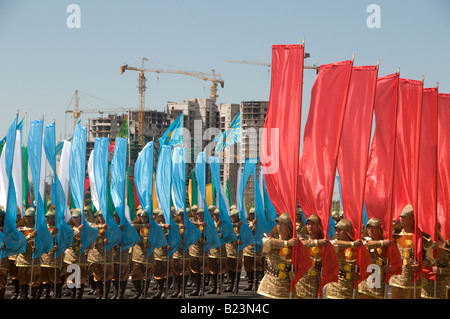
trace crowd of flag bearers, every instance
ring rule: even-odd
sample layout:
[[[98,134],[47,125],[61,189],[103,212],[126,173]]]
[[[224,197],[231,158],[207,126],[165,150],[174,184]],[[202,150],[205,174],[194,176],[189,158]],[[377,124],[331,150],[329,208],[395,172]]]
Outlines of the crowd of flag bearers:
[[[423,81],[400,78],[400,72],[378,77],[379,65],[354,66],[354,59],[319,66],[311,94],[311,101],[300,153],[304,44],[272,46],[271,92],[261,141],[260,158],[247,158],[240,164],[235,205],[227,197],[220,181],[221,151],[241,139],[240,113],[222,134],[214,139],[217,143],[214,155],[201,151],[196,154],[192,179],[197,196],[187,195],[186,159],[188,152],[183,141],[183,112],[176,118],[160,139],[144,145],[134,163],[134,189],[130,184],[130,145],[126,118],[112,144],[107,138],[96,138],[92,152],[86,155],[87,130],[78,123],[71,138],[64,141],[58,165],[56,160],[55,123],[44,126],[42,120],[32,121],[25,147],[16,115],[0,145],[0,227],[0,295],[4,297],[7,280],[11,283],[14,299],[61,298],[65,286],[75,300],[93,292],[99,299],[123,299],[127,288],[133,288],[133,298],[181,298],[239,292],[240,281],[244,272],[249,283],[244,289],[268,298],[386,299],[449,298],[450,239],[450,138],[447,124],[450,119],[450,94],[438,93],[438,88],[423,88]],[[337,171],[342,212],[331,212]],[[213,207],[207,201],[207,169],[216,188]],[[47,163],[50,168],[51,202],[46,205],[45,181]],[[25,210],[21,195],[33,198],[31,207]],[[252,175],[254,194],[245,193],[247,182]],[[88,187],[93,206],[85,206]],[[28,186],[28,168],[33,182],[33,194]],[[135,191],[140,204],[132,204]],[[254,203],[247,212],[246,202]],[[74,207],[68,211],[68,198]]]

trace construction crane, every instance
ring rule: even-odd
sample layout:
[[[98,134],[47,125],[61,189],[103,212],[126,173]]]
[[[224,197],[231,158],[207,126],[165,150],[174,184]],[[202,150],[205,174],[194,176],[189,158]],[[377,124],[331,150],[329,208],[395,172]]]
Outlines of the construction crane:
[[[263,65],[269,67],[267,68],[271,68],[271,64],[266,62],[259,62],[243,60],[227,60],[227,62],[236,63],[252,64],[259,65]],[[317,73],[318,67],[315,63],[314,65],[310,66],[304,66],[304,69],[315,69]],[[309,57],[309,53],[305,53],[305,58]]]
[[[215,103],[218,97],[217,92],[217,86],[219,83],[223,89],[224,85],[224,82],[219,74],[216,74],[214,70],[209,74],[198,72],[193,72],[174,70],[152,69],[148,69],[144,68],[144,63],[149,60],[144,57],[140,68],[132,67],[126,64],[120,67],[120,71],[121,75],[127,70],[139,71],[138,85],[139,93],[139,114],[138,129],[139,135],[143,135],[144,112],[145,104],[146,78],[144,73],[146,72],[163,73],[182,74],[199,78],[205,81],[211,81],[212,85],[210,89],[210,97]]]
[[[102,114],[108,112],[129,112],[138,111],[138,109],[115,108],[105,109],[101,109],[97,108],[93,109],[84,109],[80,110],[79,107],[79,103],[78,90],[75,90],[74,101],[73,110],[66,110],[65,113],[73,113],[74,121],[74,130],[75,128],[77,123],[82,113],[98,113]]]

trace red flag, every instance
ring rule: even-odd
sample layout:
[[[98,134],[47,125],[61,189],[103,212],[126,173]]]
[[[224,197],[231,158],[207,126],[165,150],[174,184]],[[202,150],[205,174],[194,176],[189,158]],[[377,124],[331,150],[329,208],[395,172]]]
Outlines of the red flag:
[[[261,148],[261,161],[268,193],[273,202],[278,214],[288,212],[292,222],[295,226],[297,206],[296,196],[298,163],[300,144],[301,120],[304,49],[304,45],[273,45],[272,50],[272,68],[270,97],[265,121],[263,138]],[[295,268],[296,280],[291,281],[291,291],[295,284],[311,266],[311,260],[304,256],[309,256],[308,251],[300,242],[292,251],[292,262]],[[298,238],[294,227],[293,237]],[[282,152],[276,148],[284,145]]]
[[[367,215],[369,219],[373,217],[379,219],[382,225],[384,238],[393,240],[392,229],[393,212],[392,207],[393,175],[397,108],[398,100],[399,74],[395,73],[377,79],[376,95],[374,107],[375,117],[375,129],[370,151],[369,156],[369,164],[366,175],[365,200]],[[402,262],[398,248],[395,244],[388,249],[388,256],[391,269],[390,273],[386,274],[386,283],[392,275],[400,274],[402,270]]]
[[[394,216],[398,217],[403,209],[408,204],[412,204],[414,211],[414,245],[415,255],[419,265],[419,270],[415,272],[415,280],[417,280],[421,272],[422,264],[422,258],[417,257],[421,256],[422,238],[421,233],[418,227],[419,222],[418,215],[418,188],[419,156],[421,117],[423,86],[423,82],[409,79],[400,79],[399,92],[399,100],[397,114],[396,143],[395,149],[394,166],[393,202],[394,208]]]
[[[450,165],[449,161],[450,155],[450,131],[448,128],[448,123],[450,123],[450,94],[445,94],[439,93],[438,96],[438,170],[438,207],[437,216],[438,222],[441,226],[441,235],[445,241],[450,239]]]
[[[377,82],[378,66],[363,66],[361,67],[353,67],[344,119],[343,124],[337,165],[341,182],[342,204],[346,219],[351,220],[355,239],[362,239],[363,217],[363,208],[365,181],[370,143],[375,92]],[[357,282],[355,279],[355,287],[370,275],[366,270],[371,263],[370,253],[363,246],[358,249],[358,262],[360,278]]]
[[[423,90],[423,98],[421,124],[419,170],[418,216],[418,225],[421,230],[431,236],[434,241],[438,241],[437,220],[437,143],[438,125],[437,121],[438,117],[438,92],[437,88],[427,88]]]
[[[299,163],[297,196],[306,219],[312,214],[316,214],[321,220],[324,233],[328,238],[328,229],[335,177],[339,145],[349,85],[353,62],[349,61],[339,62],[320,66],[317,77],[312,89],[310,108],[305,128],[303,150]],[[338,280],[338,258],[332,245],[327,245],[323,252],[322,261],[323,265],[321,283],[319,290],[320,294],[323,286],[329,282]]]
[[[418,226],[420,230],[429,235],[433,241],[438,241],[437,208],[437,149],[438,127],[438,88],[427,88],[423,90],[421,126],[419,164],[419,179],[418,202]],[[432,270],[432,265],[423,269],[422,273],[423,277],[432,280],[436,280],[436,275]]]

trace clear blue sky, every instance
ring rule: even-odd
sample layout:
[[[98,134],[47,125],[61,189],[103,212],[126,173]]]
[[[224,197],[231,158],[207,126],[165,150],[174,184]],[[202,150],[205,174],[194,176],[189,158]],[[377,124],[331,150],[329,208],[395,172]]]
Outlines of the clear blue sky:
[[[420,79],[424,74],[426,88],[440,82],[440,92],[450,93],[450,1],[442,0],[419,1],[352,0],[284,1],[249,1],[154,1],[40,0],[1,0],[0,5],[0,111],[0,134],[2,138],[18,109],[20,121],[27,111],[28,123],[43,116],[46,124],[56,120],[57,140],[72,134],[73,118],[64,112],[72,107],[72,100],[75,89],[80,91],[80,108],[138,107],[137,72],[128,71],[122,76],[119,71],[120,65],[140,66],[142,57],[148,58],[145,67],[203,72],[207,73],[214,69],[224,78],[225,88],[219,90],[218,103],[239,103],[244,100],[268,100],[270,92],[270,75],[266,66],[230,63],[226,60],[244,60],[271,62],[271,45],[299,43],[305,37],[306,51],[312,55],[304,64],[323,64],[350,59],[355,53],[355,65],[375,64],[380,59],[379,76],[393,73],[400,67],[402,77]],[[211,83],[183,75],[161,74],[147,73],[146,108],[164,111],[167,101],[180,101],[190,98],[208,98]],[[79,4],[81,11],[81,29],[69,29],[65,23],[69,15],[65,10],[70,3]],[[365,21],[370,14],[366,11],[367,5],[378,4],[381,10],[381,29],[369,29]],[[315,76],[315,71],[305,69],[303,115],[305,123],[309,106],[310,92]],[[83,124],[87,124],[87,116],[83,116]]]

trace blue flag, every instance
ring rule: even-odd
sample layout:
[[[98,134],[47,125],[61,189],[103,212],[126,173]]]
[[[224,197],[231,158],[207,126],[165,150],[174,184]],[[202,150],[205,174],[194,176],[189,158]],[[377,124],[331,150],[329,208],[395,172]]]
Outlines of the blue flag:
[[[168,252],[168,257],[181,248],[182,244],[180,232],[178,227],[174,221],[171,215],[172,170],[171,150],[171,146],[164,145],[161,149],[158,160],[156,175],[156,185],[157,197],[163,213],[166,224],[170,225],[169,233],[168,231],[170,248]]]
[[[255,218],[257,221],[255,225],[255,235],[254,233],[256,244],[255,251],[257,252],[262,249],[262,240],[264,236],[264,233],[269,233],[272,228],[270,222],[266,218],[264,211],[264,207],[263,198],[260,189],[258,179],[256,175],[256,166],[253,166],[252,175],[253,173],[254,181],[255,205]]]
[[[275,218],[276,220],[277,216],[276,210],[269,196],[266,185],[264,177],[262,165],[260,169],[261,171],[263,183],[264,201],[265,213],[268,223],[270,229],[274,228],[276,224]]]
[[[43,135],[44,129],[42,120],[31,121],[31,125],[27,145],[28,161],[32,177],[33,184],[35,185],[34,190],[34,196],[36,204],[35,225],[35,229],[37,232],[35,239],[35,250],[33,253],[33,258],[38,258],[42,256],[42,254],[49,252],[53,246],[53,236],[49,230],[45,218],[45,209],[43,200],[45,195],[40,193],[41,180],[46,177],[44,176],[45,172],[41,172],[43,156]]]
[[[95,184],[99,200],[100,209],[107,225],[106,233],[107,243],[105,246],[105,251],[109,250],[122,242],[122,234],[119,227],[113,218],[112,213],[108,211],[108,176],[109,178],[108,169],[109,165],[108,161],[109,143],[108,138],[95,138],[94,149],[94,172]]]
[[[256,159],[245,159],[243,171],[240,183],[239,192],[239,214],[240,218],[243,222],[239,230],[239,236],[241,240],[241,244],[239,246],[239,251],[246,247],[250,245],[255,245],[255,238],[247,222],[246,221],[245,210],[244,191],[249,177],[253,170],[256,163]]]
[[[64,191],[57,174],[56,163],[55,134],[55,127],[54,123],[46,126],[44,136],[44,148],[47,159],[53,172],[53,178],[55,197],[53,200],[55,205],[55,227],[58,231],[55,236],[55,238],[57,245],[57,249],[55,252],[55,259],[68,248],[73,244],[73,231],[69,226],[64,219],[64,215],[66,208],[67,199],[65,196]]]
[[[197,157],[195,164],[195,173],[196,179],[199,189],[199,193],[201,197],[203,206],[205,210],[204,216],[204,220],[206,223],[204,230],[204,235],[206,239],[206,243],[203,247],[203,251],[205,252],[211,249],[221,247],[221,241],[217,231],[216,227],[212,218],[208,212],[207,209],[208,206],[206,202],[206,165],[205,152],[200,152]]]
[[[125,216],[125,197],[126,167],[127,141],[123,138],[116,138],[113,158],[111,164],[110,171],[111,169],[111,195],[113,203],[120,220],[120,225],[125,227],[122,231],[122,242],[120,248],[120,252],[130,248],[140,241],[140,237],[135,228],[131,226],[128,220]]]
[[[159,225],[154,220],[151,215],[152,211],[152,202],[153,180],[153,158],[154,146],[153,141],[148,143],[147,143],[140,153],[135,163],[134,171],[136,190],[137,188],[138,195],[142,208],[146,210],[149,216],[149,220],[151,225],[149,232],[148,242],[150,246],[147,251],[148,255],[152,253],[154,249],[167,246],[167,241],[163,231]]]
[[[184,241],[183,252],[187,251],[190,247],[200,239],[201,233],[199,229],[190,221],[187,214],[185,197],[186,193],[186,189],[185,182],[186,178],[185,165],[185,147],[174,147],[172,154],[172,192],[173,202],[177,210],[184,209],[183,222],[186,227],[184,231]]]
[[[98,230],[91,227],[85,218],[84,209],[84,195],[85,185],[86,163],[86,153],[87,133],[85,128],[78,124],[77,123],[72,140],[69,169],[70,180],[69,180],[72,197],[75,207],[81,209],[81,222],[84,226],[81,232],[81,248],[79,252],[80,254],[84,252],[98,236]]]
[[[241,117],[239,112],[232,121],[224,132],[213,139],[213,140],[217,142],[215,149],[215,155],[223,151],[227,146],[232,145],[241,141]]]
[[[181,113],[174,121],[165,132],[159,140],[160,145],[159,148],[159,152],[161,151],[162,147],[162,146],[167,145],[172,146],[177,145],[183,143],[183,113]]]
[[[14,183],[12,177],[12,169],[14,157],[14,153],[16,138],[17,115],[9,128],[6,136],[5,145],[2,152],[2,156],[4,153],[5,163],[5,169],[8,185],[4,185],[8,188],[7,195],[7,201],[5,209],[5,216],[3,234],[2,238],[5,245],[1,252],[1,258],[3,258],[22,253],[26,251],[27,241],[24,235],[16,229],[17,205]]]
[[[229,207],[227,203],[223,188],[220,182],[220,157],[209,157],[212,180],[216,181],[217,192],[219,213],[219,218],[221,222],[220,229],[222,236],[221,241],[222,245],[230,242],[237,241],[237,237],[230,219],[229,212]]]

